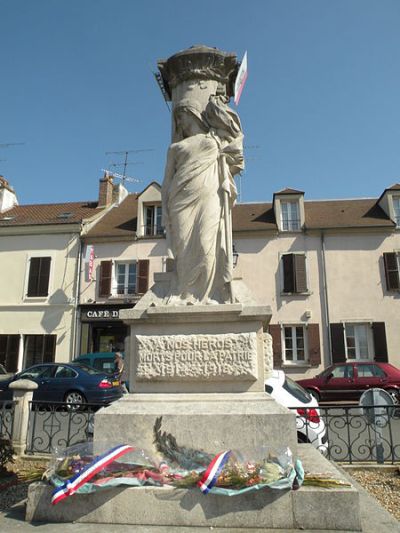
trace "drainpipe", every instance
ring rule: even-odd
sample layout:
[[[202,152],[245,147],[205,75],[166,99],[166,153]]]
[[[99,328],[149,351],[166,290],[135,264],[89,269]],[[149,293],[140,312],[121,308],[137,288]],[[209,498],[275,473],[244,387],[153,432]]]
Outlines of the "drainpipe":
[[[333,360],[332,358],[331,337],[330,324],[329,307],[328,288],[327,284],[326,265],[325,240],[323,231],[321,232],[322,266],[322,275],[323,287],[324,299],[323,308],[328,340],[328,365],[332,364]]]
[[[75,280],[76,292],[74,300],[73,334],[72,343],[73,354],[71,355],[73,360],[77,354],[78,356],[78,345],[77,345],[79,337],[78,333],[80,333],[80,312],[78,312],[78,306],[80,303],[81,276],[81,271],[83,250],[84,244],[80,238],[80,242],[78,250],[76,279]]]

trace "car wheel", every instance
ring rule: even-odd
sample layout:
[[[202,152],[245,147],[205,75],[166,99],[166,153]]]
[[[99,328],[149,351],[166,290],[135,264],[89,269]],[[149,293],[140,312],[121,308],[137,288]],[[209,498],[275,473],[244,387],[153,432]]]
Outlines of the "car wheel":
[[[68,410],[78,410],[85,402],[86,404],[86,399],[83,394],[78,391],[70,391],[65,395],[64,402],[68,404],[67,406]]]
[[[320,397],[319,393],[312,389],[307,389],[307,390],[318,402],[320,401]]]

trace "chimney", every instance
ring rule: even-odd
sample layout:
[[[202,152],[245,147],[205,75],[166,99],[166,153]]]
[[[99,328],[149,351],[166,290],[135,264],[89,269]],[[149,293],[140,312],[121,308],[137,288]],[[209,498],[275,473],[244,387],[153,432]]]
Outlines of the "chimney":
[[[113,203],[115,203],[118,205],[128,196],[128,192],[126,188],[125,188],[123,184],[119,183],[120,184],[115,184],[113,187]]]
[[[113,177],[107,173],[105,173],[103,178],[99,179],[99,196],[98,207],[107,207],[113,203]]]
[[[10,209],[18,204],[18,202],[14,189],[10,186],[8,181],[4,177],[0,175],[0,214]]]

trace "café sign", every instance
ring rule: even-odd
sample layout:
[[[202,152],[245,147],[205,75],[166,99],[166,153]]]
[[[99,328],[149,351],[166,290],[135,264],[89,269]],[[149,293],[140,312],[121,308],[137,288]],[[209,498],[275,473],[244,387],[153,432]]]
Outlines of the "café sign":
[[[97,308],[83,309],[81,310],[82,315],[82,319],[88,321],[94,321],[115,320],[119,320],[120,318],[119,314],[120,308],[113,308],[95,307]]]

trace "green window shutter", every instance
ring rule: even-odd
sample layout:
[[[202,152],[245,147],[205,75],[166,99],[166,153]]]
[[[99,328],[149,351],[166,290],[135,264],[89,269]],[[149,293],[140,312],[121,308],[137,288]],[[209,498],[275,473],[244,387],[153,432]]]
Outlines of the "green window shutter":
[[[282,346],[281,329],[281,325],[273,325],[269,324],[269,332],[272,336],[273,348],[273,360],[274,368],[281,368],[283,360],[282,357]]]
[[[380,362],[388,362],[388,355],[386,337],[385,322],[374,322],[372,325],[373,333],[374,347],[375,361]]]
[[[307,287],[306,264],[306,258],[305,254],[294,254],[294,258],[295,280],[295,292],[299,293],[307,291]]]
[[[282,254],[283,272],[283,293],[292,293],[296,291],[295,287],[294,264],[294,254]]]
[[[332,357],[333,363],[345,362],[346,360],[345,342],[344,335],[344,325],[341,323],[330,323],[331,339]]]
[[[384,253],[383,255],[385,270],[386,282],[387,290],[389,291],[396,290],[400,290],[400,283],[398,267],[397,254],[395,253]]]

